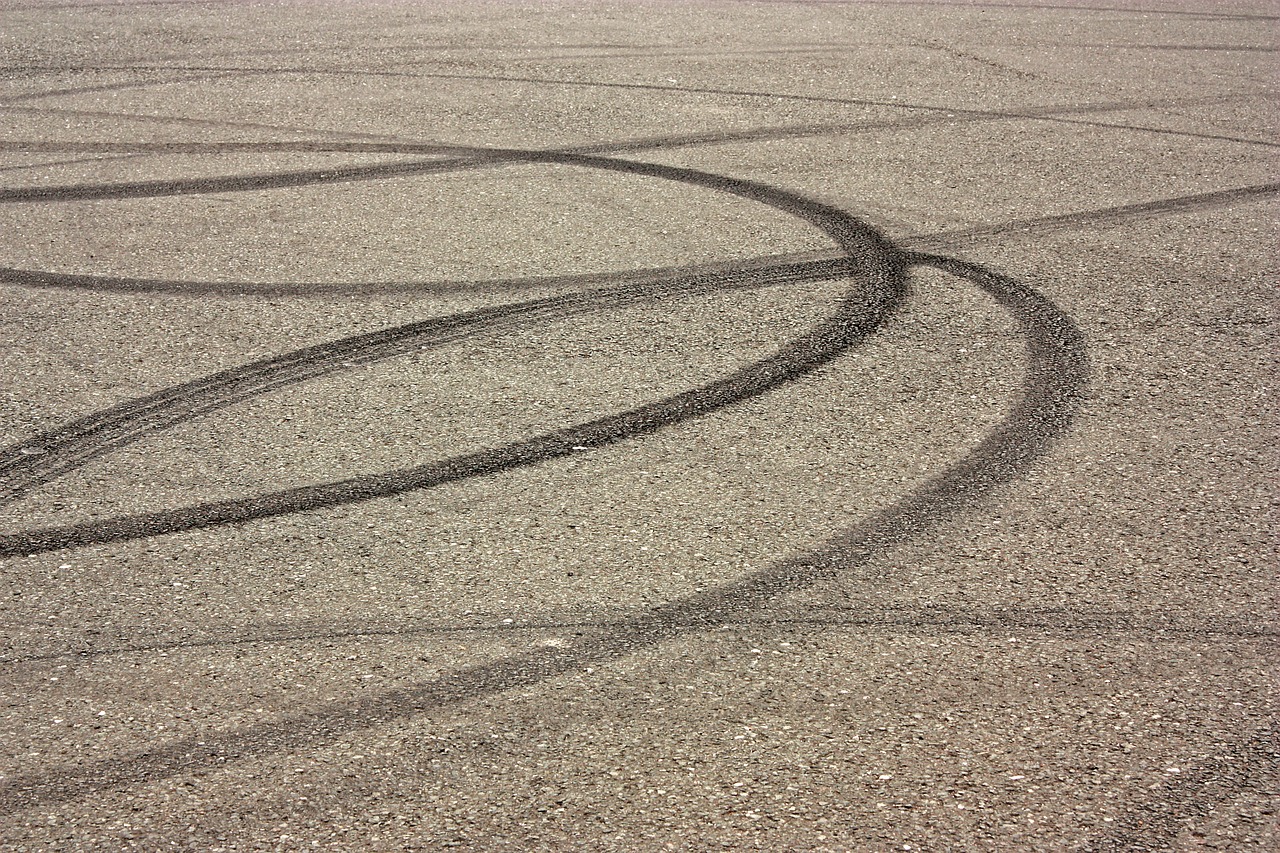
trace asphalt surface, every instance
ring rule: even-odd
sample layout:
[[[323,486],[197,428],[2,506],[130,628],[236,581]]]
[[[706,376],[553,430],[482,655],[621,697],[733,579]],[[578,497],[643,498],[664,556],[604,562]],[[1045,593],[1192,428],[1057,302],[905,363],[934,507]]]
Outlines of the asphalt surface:
[[[1277,22],[1275,4],[842,2],[664,3],[0,2],[0,850],[1280,850],[1276,578]]]

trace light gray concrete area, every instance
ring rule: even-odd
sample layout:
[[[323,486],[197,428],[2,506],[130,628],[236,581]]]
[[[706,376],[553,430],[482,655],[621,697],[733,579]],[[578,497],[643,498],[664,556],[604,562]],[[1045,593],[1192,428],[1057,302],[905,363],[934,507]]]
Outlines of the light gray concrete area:
[[[1276,545],[1277,21],[1273,2],[1101,2],[0,2],[0,850],[947,850],[1280,850]]]

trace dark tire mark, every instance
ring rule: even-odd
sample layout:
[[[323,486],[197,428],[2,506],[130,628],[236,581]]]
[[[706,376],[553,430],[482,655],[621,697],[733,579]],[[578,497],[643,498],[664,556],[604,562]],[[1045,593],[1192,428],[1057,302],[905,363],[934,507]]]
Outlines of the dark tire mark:
[[[1023,398],[1000,427],[956,465],[903,500],[813,552],[718,589],[654,608],[566,649],[552,649],[468,669],[427,684],[354,703],[336,703],[305,716],[226,735],[207,735],[119,761],[73,770],[65,768],[5,781],[0,803],[51,802],[240,757],[310,744],[429,707],[537,681],[753,611],[781,594],[866,563],[885,549],[921,533],[1018,474],[1067,428],[1085,377],[1083,341],[1068,320],[1030,290],[979,267],[928,255],[905,255],[842,211],[766,186],[688,170],[577,155],[506,152],[513,160],[580,165],[697,184],[763,202],[813,223],[834,239],[847,256],[825,266],[795,270],[796,275],[842,274],[860,282],[832,317],[773,356],[707,386],[623,414],[484,453],[351,482],[74,528],[14,535],[5,539],[4,553],[22,553],[184,529],[350,501],[527,464],[647,432],[777,386],[839,355],[869,334],[899,302],[907,265],[931,264],[976,283],[1013,312],[1030,340]],[[485,310],[297,352],[213,377],[78,422],[51,439],[54,467],[31,466],[31,478],[55,475],[132,434],[129,430],[159,428],[194,411],[330,368],[346,356],[389,357],[416,336],[466,334],[515,316],[650,296],[632,287]],[[677,280],[666,289],[695,289],[690,282]]]
[[[1005,9],[1042,9],[1046,10],[1114,12],[1130,14],[1216,18],[1234,20],[1280,20],[1280,16],[1224,12],[1203,12],[1167,9],[1134,8],[1109,6],[1085,6],[1061,4],[987,3],[965,3],[970,7]],[[195,5],[216,6],[234,2],[236,0],[118,0],[118,2],[100,2],[33,4],[18,4],[4,7],[12,11],[88,9],[177,5]],[[755,4],[829,6],[852,5],[911,6],[956,6],[949,0],[735,0]]]
[[[838,572],[860,568],[887,549],[925,533],[940,520],[961,511],[1027,468],[1067,429],[1088,372],[1081,338],[1067,317],[1033,291],[981,267],[942,257],[886,252],[887,267],[899,271],[909,265],[926,264],[964,278],[987,291],[1018,318],[1028,339],[1028,370],[1021,400],[1007,419],[965,459],[885,511],[828,542],[823,548],[721,589],[659,607],[569,649],[541,652],[469,669],[429,683],[356,702],[331,705],[314,714],[300,715],[235,733],[185,741],[134,756],[118,767],[114,761],[68,771],[56,769],[7,781],[0,787],[0,805],[59,802],[87,793],[170,776],[192,769],[298,746],[316,746],[352,731],[413,714],[420,710],[536,682],[596,661],[608,660],[729,618],[728,613],[759,612],[763,603]],[[1165,803],[1128,822],[1114,837],[1095,849],[1145,849],[1145,844],[1172,837],[1186,815],[1204,812],[1203,797],[1207,789],[1223,795],[1247,788],[1257,780],[1257,764],[1274,777],[1278,751],[1273,726],[1256,734],[1224,767],[1215,764],[1179,782],[1171,809]],[[1120,216],[1158,212],[1137,204]],[[1225,137],[1208,137],[1253,144],[1273,144]],[[1274,190],[1274,185],[1268,185],[1231,192]],[[1063,373],[1055,379],[1045,371],[1046,365]],[[1204,16],[1274,18],[1187,13]]]
[[[116,406],[0,450],[0,505],[19,499],[23,494],[114,450],[185,421],[297,383],[466,338],[525,327],[586,312],[621,307],[660,299],[723,290],[756,288],[848,277],[857,268],[849,260],[842,259],[782,265],[712,275],[673,277],[660,276],[627,285],[483,309],[409,324],[309,347],[225,371]],[[369,497],[384,496],[445,481],[432,479],[439,467],[464,466],[468,456],[384,475],[385,493],[367,477],[294,491],[301,503],[296,509],[312,509],[347,502],[331,498],[352,489]],[[242,521],[258,517],[238,501],[204,506],[202,514]],[[602,422],[584,425],[580,435],[571,428],[563,432],[581,446]],[[0,535],[0,553],[34,553]],[[184,529],[178,516],[166,515],[174,530],[158,530],[159,518],[152,516],[151,528],[164,533]],[[699,414],[742,399],[731,394],[716,406],[705,400]],[[681,405],[694,405],[697,394],[681,395]],[[287,504],[281,493],[270,497],[272,506]],[[420,487],[402,485],[426,476]],[[232,519],[239,510],[252,514]],[[90,526],[104,536],[107,528]],[[755,365],[744,370],[748,373],[761,368]]]
[[[228,75],[203,73],[194,75],[185,75],[163,80],[133,81],[87,85],[29,92],[0,96],[0,104],[5,105],[51,97],[74,96],[72,95],[132,90],[181,83],[198,82]]]
[[[427,154],[445,154],[477,151],[474,147],[435,143],[406,142],[306,141],[275,142],[271,141],[238,142],[234,141],[204,142],[114,142],[15,141],[0,141],[0,151],[55,153],[139,153],[176,154],[269,153],[275,152]]]
[[[239,130],[248,129],[311,135],[322,133],[333,138],[348,139],[367,139],[384,141],[396,139],[387,135],[331,129],[303,128],[258,122],[205,119],[182,116],[143,114],[104,110],[91,110],[60,107],[26,107],[0,104],[0,112],[7,112],[99,118],[107,118],[204,128],[233,129]]]
[[[215,282],[59,273],[0,266],[0,282],[19,286],[129,292],[151,292],[245,297],[266,296],[319,297],[409,293],[514,292],[538,289],[579,289],[614,284],[655,285],[661,280],[669,280],[673,292],[706,287],[767,287],[799,281],[810,273],[827,279],[839,276],[834,268],[805,266],[814,263],[840,264],[841,254],[819,250],[689,266],[658,268],[637,271],[477,281],[463,280],[361,282]],[[981,237],[1052,233],[1079,226],[1115,225],[1141,218],[1224,207],[1279,194],[1280,183],[1268,183],[1049,216],[1023,219],[905,237],[899,243],[906,248],[924,251],[950,249]],[[304,151],[384,151],[398,144],[305,142],[296,144]],[[294,143],[229,143],[229,151],[289,151]],[[223,143],[197,143],[180,145],[181,153],[218,153]],[[104,151],[132,151],[142,143],[102,143]],[[74,144],[48,149],[71,151],[86,150]],[[480,168],[464,158],[455,168]],[[742,280],[741,275],[754,275],[753,283]],[[698,280],[717,277],[721,284]],[[9,143],[19,148],[27,143]],[[504,165],[491,160],[487,165]]]
[[[665,48],[658,45],[598,45],[592,53],[593,46],[579,47],[585,52],[573,53],[559,52],[534,54],[539,62],[557,61],[570,62],[581,60],[614,59],[657,59],[681,57],[704,59],[727,57],[835,55],[854,54],[873,48],[883,47],[883,43],[870,41],[857,42],[797,44],[787,46],[734,49],[703,47],[695,49]],[[411,42],[386,46],[397,51],[423,51],[419,45]],[[571,47],[556,45],[523,49],[531,55],[537,50],[564,50]],[[220,56],[229,57],[236,54],[223,54]]]
[[[246,758],[326,744],[349,733],[466,700],[533,684],[586,666],[608,661],[686,634],[749,615],[783,594],[804,589],[817,581],[862,568],[889,549],[927,533],[941,521],[966,510],[1002,484],[1015,480],[1068,429],[1088,376],[1083,336],[1067,316],[1033,289],[977,265],[931,255],[899,253],[882,244],[891,257],[865,270],[870,280],[893,292],[898,276],[907,265],[929,265],[973,283],[1012,314],[1026,340],[1026,365],[1021,395],[1004,420],[963,459],[884,510],[827,541],[819,548],[718,588],[654,607],[563,648],[547,648],[464,669],[425,683],[356,700],[329,703],[311,711],[229,733],[207,733],[129,756],[13,777],[0,782],[0,809],[11,811],[35,805],[49,805],[132,784],[153,781]]]
[[[993,2],[967,2],[960,8],[983,8],[1007,10],[1048,10],[1073,12],[1107,12],[1147,16],[1199,17],[1232,20],[1250,20],[1271,21],[1280,20],[1280,16],[1244,13],[1191,11],[1162,8],[1157,9],[1109,6],[1096,6],[1064,4],[1007,3]],[[732,2],[762,3],[774,5],[843,6],[885,6],[889,7],[938,6],[956,8],[955,0],[732,0]]]
[[[60,66],[22,66],[23,72],[44,71],[65,73],[71,71],[172,73],[177,72],[274,76],[293,75],[357,76],[468,81],[472,82],[532,84],[572,88],[597,88],[670,93],[743,97],[780,101],[827,103],[848,106],[881,106],[895,109],[992,118],[1030,118],[1121,110],[1144,106],[1156,106],[1166,101],[1146,102],[1118,101],[1095,104],[1053,105],[1027,110],[1010,111],[975,109],[888,99],[863,98],[713,87],[703,87],[601,80],[566,80],[561,78],[489,74],[470,74],[414,70],[410,71],[373,70],[365,68],[330,68],[303,66],[269,68],[237,65],[130,65]],[[1208,103],[1219,102],[1221,98],[1198,97],[1190,99],[1173,99],[1172,102],[1194,101]]]
[[[281,75],[285,74],[394,77],[509,83],[524,83],[553,86],[601,88],[694,94],[707,94],[858,106],[876,106],[929,113],[936,117],[933,122],[921,116],[903,126],[910,127],[940,122],[1022,120],[1053,122],[1269,147],[1280,147],[1280,142],[1132,124],[1067,118],[1074,115],[1192,102],[1217,103],[1223,98],[1202,98],[1149,102],[1140,104],[1117,102],[1100,104],[1058,105],[1014,111],[968,109],[945,105],[930,105],[901,101],[716,88],[601,81],[570,81],[554,78],[411,71],[402,72],[359,69],[287,68],[271,69],[236,66],[98,66],[93,71],[184,71],[216,74]],[[124,117],[131,116],[100,111],[55,110],[60,113]],[[898,125],[891,122],[863,122],[867,130],[888,129]],[[4,107],[10,111],[47,112],[51,110],[38,108]],[[175,118],[171,120],[209,125],[217,122]],[[133,116],[148,120],[159,120],[157,116]]]
[[[446,158],[358,166],[238,175],[210,178],[125,182],[109,184],[84,184],[47,187],[15,188],[0,190],[0,203],[16,203],[130,199],[276,189],[321,184],[374,180],[456,170],[468,165],[485,163],[487,158],[477,154],[464,159]]]
[[[1145,202],[1051,216],[1009,221],[993,225],[959,229],[910,238],[906,242],[917,248],[939,249],[977,237],[999,236],[1009,234],[1036,234],[1049,233],[1080,225],[1109,225],[1146,217],[1212,209],[1275,195],[1280,192],[1280,183],[1270,183],[1168,198]]]
[[[624,286],[488,309],[407,325],[312,347],[230,370],[123,404],[0,451],[0,502],[8,502],[104,454],[157,431],[287,385],[458,339],[465,335],[509,329],[531,321],[672,296],[732,288],[759,287],[844,276],[854,271],[842,258],[762,266],[734,265],[705,274],[642,273]],[[67,546],[183,530],[387,495],[409,488],[420,488],[458,476],[473,476],[498,460],[476,458],[449,474],[449,461],[386,475],[380,483],[365,477],[246,501],[231,501],[178,511],[38,532],[35,537],[0,537],[4,553],[22,553]],[[1280,185],[1268,184],[934,235],[915,244],[947,245],[959,239],[1010,232],[1037,232],[1085,222],[1109,222],[1140,216],[1229,204],[1279,191]],[[8,269],[0,271],[6,280],[24,285],[243,292],[245,285],[192,283],[56,274]],[[512,286],[538,284],[579,285],[617,279],[608,274],[503,283]],[[588,441],[584,434],[569,438],[570,448]],[[584,162],[579,158],[563,155],[570,162]]]
[[[1027,120],[1053,122],[1175,136],[1197,138],[1268,147],[1280,147],[1275,141],[1202,133],[1142,125],[1067,118],[1073,114],[1103,112],[1133,108],[1133,103],[1123,107],[1120,103],[1055,106],[1013,111],[968,109],[944,105],[928,105],[901,101],[726,89],[594,81],[566,81],[553,78],[450,74],[429,72],[414,72],[412,76],[428,78],[474,80],[482,82],[512,82],[548,85],[575,86],[738,96],[794,101],[865,106],[878,106],[940,114],[951,120],[962,117],[969,121]],[[1208,102],[1218,103],[1222,98],[1210,98]],[[220,70],[216,67],[196,70]],[[395,72],[376,72],[389,75]]]
[[[1119,635],[1129,639],[1140,636],[1144,642],[1184,643],[1187,639],[1272,640],[1280,638],[1280,629],[1267,622],[1230,616],[1172,620],[1140,611],[1017,607],[981,608],[961,605],[863,608],[822,605],[787,606],[771,604],[744,615],[725,616],[720,626],[771,627],[779,631],[827,628],[853,628],[899,636],[977,636],[1010,631],[1074,640]],[[81,660],[162,651],[287,644],[352,639],[491,634],[544,634],[548,632],[606,630],[636,617],[636,608],[591,608],[541,610],[536,618],[507,621],[500,615],[474,616],[465,621],[457,619],[405,618],[378,621],[365,618],[243,624],[205,628],[189,626],[159,636],[153,629],[96,633],[80,647],[0,657],[0,665],[19,666],[71,659]]]
[[[1135,43],[1107,43],[1061,42],[1055,46],[1099,49],[1109,51],[1143,51],[1206,52],[1247,52],[1270,53],[1280,52],[1280,48],[1258,45],[1198,44],[1157,44]]]
[[[652,268],[634,271],[527,277],[513,279],[356,282],[225,282],[138,278],[60,273],[0,267],[0,282],[31,288],[59,288],[107,292],[162,293],[232,297],[346,297],[355,295],[493,293],[539,290],[579,290],[607,285],[657,288],[663,284],[672,295],[719,289],[765,288],[808,280],[826,280],[842,276],[842,256],[823,251],[748,258],[732,262],[718,261],[679,267]]]
[[[85,2],[21,4],[7,5],[4,7],[10,11],[79,10],[106,9],[119,9],[123,8],[179,5],[190,6],[214,6],[234,4],[238,0],[107,0],[103,2]]]
[[[902,298],[904,269],[898,253],[877,234],[841,210],[766,185],[688,169],[566,153],[495,150],[486,155],[511,161],[583,166],[692,184],[761,202],[813,224],[832,238],[845,254],[841,262],[821,261],[777,269],[777,274],[795,281],[796,276],[851,277],[863,285],[846,296],[833,316],[771,356],[702,387],[625,412],[494,449],[406,469],[257,496],[72,526],[0,536],[0,555],[28,554],[234,523],[377,498],[531,464],[648,433],[664,426],[719,409],[786,383],[831,360],[877,328]],[[123,444],[188,419],[303,380],[503,326],[629,303],[697,288],[758,285],[759,275],[750,271],[737,279],[678,278],[479,310],[344,339],[247,365],[129,402],[0,451],[0,499],[9,501]],[[279,186],[279,174],[199,181],[153,182],[132,185],[127,191],[138,195],[147,187],[153,196],[193,191],[198,186],[253,188]],[[82,189],[93,198],[101,188]]]

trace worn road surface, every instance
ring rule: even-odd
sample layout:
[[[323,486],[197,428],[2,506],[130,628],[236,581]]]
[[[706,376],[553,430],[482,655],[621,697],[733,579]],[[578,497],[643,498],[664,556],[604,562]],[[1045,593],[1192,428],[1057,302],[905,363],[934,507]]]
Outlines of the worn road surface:
[[[1276,323],[1280,8],[1270,2],[614,2],[104,2],[0,1],[0,850],[1174,851],[1279,849]]]

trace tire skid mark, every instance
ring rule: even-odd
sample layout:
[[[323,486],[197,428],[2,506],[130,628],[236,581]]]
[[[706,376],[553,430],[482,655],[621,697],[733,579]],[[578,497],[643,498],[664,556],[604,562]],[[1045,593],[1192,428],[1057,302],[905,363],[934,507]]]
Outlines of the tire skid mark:
[[[1062,42],[1053,46],[1064,47],[1073,47],[1111,51],[1163,51],[1186,52],[1244,52],[1273,53],[1280,52],[1280,48],[1262,45],[1237,45],[1214,43],[1179,44],[1102,42]]]
[[[1010,607],[982,608],[956,605],[884,606],[875,609],[824,605],[770,606],[746,614],[724,618],[720,626],[769,627],[781,633],[819,628],[843,628],[901,636],[986,635],[996,631],[1079,640],[1118,634],[1148,642],[1184,643],[1189,639],[1280,640],[1280,628],[1253,617],[1226,616],[1172,621],[1166,614],[1154,615],[1140,611]],[[82,660],[167,651],[277,645],[323,641],[484,634],[497,635],[608,629],[635,616],[637,608],[584,607],[540,611],[537,617],[506,622],[506,613],[473,615],[469,620],[431,618],[318,620],[229,625],[200,631],[157,633],[153,628],[134,636],[126,630],[94,634],[91,641],[100,645],[0,657],[0,665],[14,668],[62,660]]]
[[[313,135],[321,132],[333,138],[386,141],[404,141],[387,134],[309,127],[294,127],[270,123],[196,118],[188,116],[161,115],[123,112],[117,111],[64,108],[9,106],[0,100],[0,112],[12,112],[39,115],[53,115],[96,118],[107,118],[164,124],[174,124],[187,127],[266,131],[280,133]]]
[[[0,140],[0,151],[55,153],[138,153],[177,154],[272,153],[272,152],[438,154],[476,151],[474,147],[447,144],[399,141],[367,142],[329,140],[317,141],[268,141],[168,142],[46,141],[38,140],[24,141]]]
[[[396,77],[455,80],[494,83],[523,83],[549,86],[598,88],[758,98],[780,101],[827,103],[847,106],[884,107],[900,110],[923,112],[930,115],[900,120],[903,129],[939,123],[1022,120],[1051,122],[1268,147],[1280,147],[1280,143],[1269,140],[1180,130],[1153,126],[1070,118],[1074,115],[1148,108],[1222,102],[1224,97],[1198,97],[1139,102],[1116,101],[1092,104],[1056,105],[1018,110],[990,110],[879,99],[830,96],[628,82],[567,80],[550,77],[527,77],[507,75],[375,70],[352,68],[334,69],[301,67],[285,68],[262,68],[239,66],[209,66],[126,65],[86,67],[80,70],[156,72],[184,71],[231,75],[314,75]],[[8,111],[110,117],[215,125],[219,122],[182,118],[68,109],[3,106]],[[866,130],[887,130],[899,125],[892,121],[864,122]],[[51,67],[43,70],[67,71],[72,69]],[[264,126],[228,122],[234,126]]]
[[[82,184],[46,187],[12,188],[0,190],[0,203],[21,203],[132,199],[277,189],[319,184],[377,180],[455,170],[471,165],[482,165],[489,159],[484,155],[477,154],[465,158],[433,159],[379,164],[225,176],[209,178],[140,181],[103,184]]]
[[[611,625],[563,647],[548,647],[466,668],[420,684],[348,701],[332,701],[280,719],[234,731],[204,733],[128,756],[50,769],[0,780],[0,810],[10,811],[72,800],[98,792],[156,780],[283,751],[322,746],[348,734],[471,699],[534,684],[592,665],[604,663],[675,638],[755,613],[780,596],[803,589],[824,578],[861,569],[894,546],[913,540],[986,497],[993,489],[1020,476],[1067,430],[1086,386],[1088,368],[1083,336],[1067,316],[1033,289],[977,265],[934,255],[898,252],[872,236],[871,244],[890,256],[866,270],[868,290],[888,290],[888,303],[866,300],[862,312],[841,310],[857,331],[839,352],[873,331],[878,322],[875,311],[888,312],[900,297],[900,278],[908,265],[930,265],[979,287],[1012,314],[1026,340],[1026,366],[1021,394],[1006,416],[969,454],[889,507],[829,539],[822,546],[723,586],[650,608],[623,623]]]
[[[298,382],[457,340],[463,336],[516,328],[535,319],[563,318],[578,313],[673,296],[838,278],[852,271],[840,257],[752,268],[732,266],[709,274],[671,275],[671,271],[655,271],[623,286],[485,309],[445,318],[437,318],[314,346],[229,370],[123,404],[0,450],[0,504],[17,499],[26,492],[126,444],[179,423]],[[1137,216],[1230,204],[1280,191],[1280,184],[1267,184],[951,232],[908,241],[916,246],[945,246],[967,238],[1013,232],[1032,233],[1083,222],[1109,222]],[[29,286],[98,287],[135,290],[168,289],[168,284],[205,291],[212,285],[45,273],[0,268],[0,275],[12,282]],[[532,280],[540,284],[570,285],[612,278],[607,274]],[[240,292],[245,285],[229,284],[219,286]]]
[[[759,98],[771,100],[832,103],[850,106],[876,106],[897,109],[994,118],[1023,118],[1053,115],[1102,112],[1185,103],[1220,103],[1223,98],[1202,96],[1142,102],[1120,100],[1090,104],[1054,105],[1015,111],[975,109],[889,99],[818,95],[716,87],[697,87],[651,83],[598,80],[569,80],[557,78],[492,74],[469,74],[415,70],[392,70],[349,67],[330,68],[313,66],[262,67],[238,65],[165,65],[136,64],[98,65],[20,66],[18,70],[26,74],[42,71],[52,73],[106,73],[111,72],[172,73],[176,72],[278,76],[357,76],[420,79],[438,79],[480,82],[521,83],[579,88],[600,88]]]
[[[594,288],[604,285],[646,287],[667,287],[671,295],[708,289],[760,288],[841,277],[848,268],[843,256],[827,249],[747,258],[736,261],[716,261],[677,267],[659,267],[640,270],[481,280],[380,281],[366,282],[295,282],[201,281],[139,278],[62,273],[0,267],[0,283],[33,288],[55,288],[111,292],[164,293],[183,295],[213,295],[232,298],[283,297],[342,298],[356,295],[490,293]]]
[[[944,248],[979,237],[995,237],[1014,234],[1041,234],[1057,231],[1067,227],[1087,225],[1110,225],[1147,217],[1220,208],[1280,194],[1280,183],[1268,183],[1167,198],[1151,201],[1048,216],[1009,221],[986,226],[976,226],[909,238],[903,242],[920,249],[933,249]]]
[[[85,94],[121,91],[198,82],[230,76],[226,73],[200,73],[202,74],[177,76],[170,79],[145,81],[128,81],[43,90],[0,96],[0,104],[9,104],[51,97],[61,97]]]
[[[482,309],[408,324],[308,347],[227,370],[115,406],[0,450],[0,506],[20,498],[23,494],[116,449],[183,422],[294,384],[460,340],[530,327],[584,313],[664,299],[728,290],[752,289],[848,277],[854,268],[847,260],[833,259],[710,274],[673,277],[660,275],[638,283]],[[0,536],[0,553],[4,553],[4,537]]]
[[[230,5],[237,0],[102,0],[98,2],[79,2],[16,4],[5,7],[10,11],[86,10],[103,9],[116,10],[132,7],[148,7],[178,5],[193,6],[207,6]]]
[[[1112,12],[1129,14],[1200,17],[1233,20],[1280,20],[1280,16],[1248,13],[1212,12],[1106,6],[1086,6],[1082,5],[984,2],[969,2],[966,6],[999,9],[1014,9]],[[5,7],[12,11],[115,9],[132,6],[144,7],[186,4],[215,6],[228,3],[234,0],[122,0],[118,2],[100,2],[33,4],[21,4]],[[827,6],[853,5],[902,6],[956,6],[954,0],[733,0],[755,4]]]
[[[361,501],[528,465],[651,432],[663,426],[714,411],[793,380],[827,362],[876,329],[901,300],[905,272],[895,251],[876,233],[839,209],[763,184],[694,170],[576,154],[493,149],[485,155],[513,161],[587,167],[689,183],[760,202],[811,223],[834,240],[846,255],[841,263],[813,262],[782,270],[793,281],[798,274],[853,278],[863,286],[848,293],[834,315],[766,359],[744,367],[712,383],[627,411],[511,444],[411,468],[245,498],[69,526],[0,536],[0,555],[21,555],[222,525]],[[469,335],[517,318],[520,323],[652,298],[679,290],[726,286],[726,281],[693,277],[567,295],[433,319],[311,347],[210,376],[118,406],[0,451],[0,500],[10,500],[138,437],[285,385]],[[155,195],[166,195],[178,183],[188,192],[192,182],[148,182]],[[214,180],[219,187],[231,180],[276,186],[277,176]],[[756,285],[760,276],[749,272],[737,284]]]
[[[1073,13],[1086,12],[1106,12],[1133,15],[1150,16],[1195,17],[1227,20],[1270,21],[1280,20],[1280,16],[1251,13],[1194,11],[1163,8],[1148,8],[1136,7],[1014,2],[974,2],[968,0],[961,6],[953,0],[731,0],[731,2],[763,3],[773,5],[801,5],[817,7],[828,6],[938,7],[963,8],[985,8],[1003,10],[1044,10],[1065,11]]]
[[[595,627],[596,633],[566,648],[540,650],[464,669],[427,682],[352,701],[336,702],[242,730],[194,736],[132,755],[73,767],[57,767],[0,781],[0,811],[63,802],[91,794],[289,749],[316,747],[352,732],[408,717],[429,709],[544,681],[594,663],[606,662],[692,632],[755,615],[767,618],[766,603],[838,573],[862,569],[890,548],[928,533],[938,523],[967,509],[1032,466],[1068,428],[1088,378],[1084,340],[1069,318],[1033,289],[977,265],[935,255],[894,249],[870,232],[879,263],[869,263],[852,253],[836,260],[843,276],[868,279],[880,285],[850,296],[837,315],[810,333],[789,362],[769,368],[764,361],[743,370],[762,369],[757,394],[787,380],[787,368],[803,371],[839,355],[874,331],[901,299],[900,276],[909,266],[929,265],[980,288],[1013,314],[1027,340],[1027,367],[1021,396],[1007,417],[964,458],[896,503],[814,550],[717,589],[648,609],[624,622]],[[1203,813],[1205,791],[1224,797],[1247,786],[1260,773],[1274,777],[1279,751],[1275,726],[1260,730],[1217,764],[1211,764],[1176,782],[1173,808],[1162,805],[1155,836],[1148,817],[1134,816],[1094,850],[1141,849],[1137,845],[1173,836],[1186,815]],[[261,361],[264,372],[242,388],[247,397],[305,376],[308,362],[268,367]],[[1201,195],[1199,202],[1208,207],[1275,192],[1275,184]],[[1079,214],[1013,223],[1018,230],[1074,224]],[[1110,209],[1120,218],[1184,208],[1153,208],[1160,202]],[[370,346],[371,359],[399,354],[399,341]],[[459,320],[458,337],[482,332],[484,323]],[[820,337],[845,333],[844,345],[827,352]],[[236,393],[234,380],[208,397]],[[650,297],[618,293],[619,304]],[[985,233],[981,228],[954,233],[961,239]],[[673,422],[695,415],[675,407]],[[601,303],[582,310],[611,307],[600,292]],[[1275,144],[1221,137],[1209,137],[1253,144]],[[322,344],[315,363],[326,363]],[[489,471],[478,469],[464,476],[481,476]],[[565,304],[549,310],[576,310]],[[508,318],[493,318],[494,328]]]
[[[0,282],[27,287],[68,288],[101,291],[173,293],[186,295],[325,297],[401,293],[433,294],[572,289],[625,282],[641,286],[669,277],[674,292],[703,285],[678,281],[682,278],[705,277],[720,278],[722,287],[768,287],[805,280],[807,274],[827,279],[840,276],[841,254],[829,250],[784,253],[740,260],[634,271],[514,278],[481,281],[470,280],[266,283],[180,280],[58,273],[0,266]],[[1280,194],[1280,183],[1267,183],[1114,206],[908,236],[900,241],[900,246],[920,251],[942,251],[980,238],[1053,233],[1072,227],[1114,225],[1146,217],[1215,209]],[[292,143],[232,143],[234,150],[256,150],[252,146],[269,145],[265,150],[288,150]],[[328,148],[329,143],[302,143],[304,150],[346,150],[344,142],[337,149]],[[109,150],[131,150],[135,143],[109,143]],[[741,283],[737,278],[752,272],[758,284]],[[480,167],[460,159],[453,168]],[[193,150],[206,150],[206,144],[193,144]],[[363,143],[350,150],[366,151]]]

